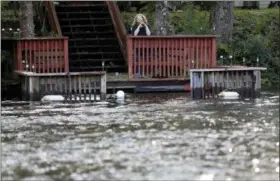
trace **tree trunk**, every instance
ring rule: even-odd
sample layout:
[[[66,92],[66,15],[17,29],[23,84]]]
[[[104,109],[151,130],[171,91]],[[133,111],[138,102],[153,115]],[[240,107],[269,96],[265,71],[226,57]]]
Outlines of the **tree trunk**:
[[[168,35],[172,33],[171,27],[169,26],[168,21],[169,10],[168,9],[168,1],[157,1],[156,4],[156,18],[155,16],[156,35]]]
[[[24,38],[33,37],[35,36],[34,29],[33,12],[33,6],[32,1],[20,1],[20,21],[21,37]]]
[[[220,35],[221,35],[221,42],[225,44],[226,44],[230,41],[232,36],[233,22],[233,10],[234,2],[232,1],[218,1],[214,3],[211,9],[211,18],[210,16],[212,27],[213,29],[215,34]]]

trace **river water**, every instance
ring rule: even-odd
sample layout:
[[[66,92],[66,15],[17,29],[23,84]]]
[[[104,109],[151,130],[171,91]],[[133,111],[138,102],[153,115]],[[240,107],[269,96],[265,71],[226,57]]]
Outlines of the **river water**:
[[[2,107],[2,116],[1,120],[2,132],[2,180],[98,180],[102,179],[129,180],[278,180],[279,170],[279,95],[269,92],[264,92],[261,98],[252,101],[208,100],[195,101],[187,98],[185,94],[154,94],[132,95],[127,100],[125,105],[117,106],[111,104],[103,103],[84,105],[79,104],[71,105],[62,104]]]

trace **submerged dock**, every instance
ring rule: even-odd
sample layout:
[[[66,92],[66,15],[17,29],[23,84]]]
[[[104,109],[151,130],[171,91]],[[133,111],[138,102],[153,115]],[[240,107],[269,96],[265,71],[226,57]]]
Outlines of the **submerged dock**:
[[[261,72],[267,69],[263,67],[254,67],[232,66],[227,67],[223,66],[224,67],[220,67],[205,69],[190,69],[190,82],[191,94],[192,98],[197,99],[202,99],[217,98],[219,93],[223,91],[234,91],[238,93],[241,98],[255,98],[260,97],[261,87]]]
[[[106,72],[100,71],[102,72],[81,72],[59,73],[45,73],[23,72],[17,72],[21,79],[22,99],[28,101],[40,101],[43,96],[48,95],[60,95],[64,97],[66,102],[88,102],[102,100],[106,100],[106,93],[107,89],[106,84],[107,83],[106,76]]]

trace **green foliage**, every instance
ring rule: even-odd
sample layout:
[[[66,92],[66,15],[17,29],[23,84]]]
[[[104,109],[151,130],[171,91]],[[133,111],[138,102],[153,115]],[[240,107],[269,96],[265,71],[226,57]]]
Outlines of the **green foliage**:
[[[182,12],[178,12],[170,13],[170,23],[174,28],[176,34],[210,34],[211,32],[209,25],[209,13],[206,11],[201,11],[196,7],[192,5],[189,5],[182,10]]]
[[[201,11],[196,7],[191,5],[186,7],[181,11],[171,12],[169,18],[170,24],[174,30],[176,35],[177,34],[210,34],[211,32],[209,25],[209,13],[206,11]],[[122,12],[122,16],[126,27],[130,27],[133,21],[133,19],[137,13],[126,12]],[[150,25],[151,25],[152,32],[155,32],[155,26],[154,22],[155,18],[155,13],[153,12],[149,12],[143,11],[143,12],[146,16]]]
[[[279,52],[280,47],[279,42],[279,36],[280,38],[279,29],[279,9],[266,9],[262,10],[237,10],[233,12],[235,17],[233,33],[232,48],[230,51],[232,51],[235,58],[237,64],[242,64],[242,58],[245,56],[246,60],[245,64],[251,66],[257,65],[256,57],[259,57],[259,65],[262,66],[267,67],[267,71],[263,73],[264,80],[263,83],[268,87],[275,86],[279,84],[279,71],[280,67]]]
[[[5,1],[1,1],[1,25],[3,21],[4,22],[18,22],[19,20],[19,19],[18,2]]]

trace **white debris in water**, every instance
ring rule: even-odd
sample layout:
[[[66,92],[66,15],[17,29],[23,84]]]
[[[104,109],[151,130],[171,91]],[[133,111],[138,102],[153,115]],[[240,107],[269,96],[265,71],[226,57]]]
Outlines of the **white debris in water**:
[[[252,164],[255,165],[259,164],[259,159],[255,158],[252,160]]]
[[[279,173],[279,167],[280,166],[276,167],[275,171],[278,173]]]
[[[275,163],[279,163],[279,158],[277,158],[273,161],[275,161]]]
[[[223,91],[219,93],[218,96],[225,99],[238,99],[239,98],[239,94],[237,92],[229,91]]]
[[[273,97],[269,97],[269,99],[278,99],[280,97],[278,96],[271,96]]]
[[[279,142],[278,143],[277,141],[276,146],[279,146]]]
[[[231,181],[232,179],[228,177],[227,179],[226,177],[226,181]]]
[[[253,170],[257,173],[260,172],[260,168],[257,167]]]
[[[234,150],[231,148],[230,147],[228,151],[231,152]]]
[[[64,97],[60,95],[48,95],[44,96],[41,100],[43,102],[53,102],[60,101],[64,101]]]
[[[216,125],[216,123],[215,119],[210,119],[209,122],[214,125]]]
[[[124,91],[120,90],[118,91],[117,91],[116,95],[117,99],[124,99],[125,98],[125,94]]]
[[[156,145],[156,141],[154,139],[152,142],[152,145]]]
[[[214,174],[210,173],[211,174],[203,174],[201,175],[199,180],[200,180],[203,181],[201,180],[209,181],[214,179]]]

